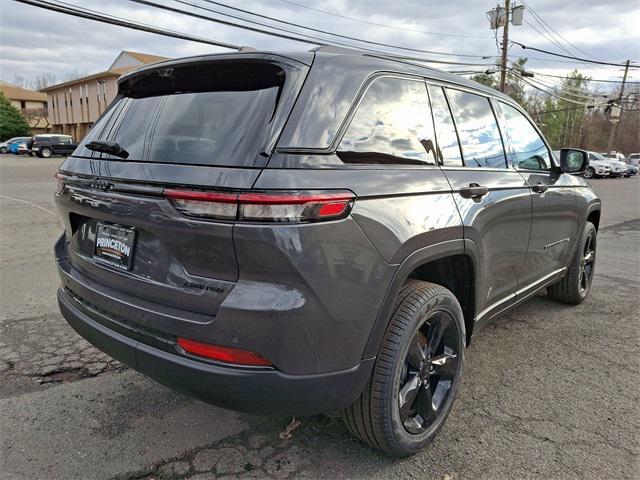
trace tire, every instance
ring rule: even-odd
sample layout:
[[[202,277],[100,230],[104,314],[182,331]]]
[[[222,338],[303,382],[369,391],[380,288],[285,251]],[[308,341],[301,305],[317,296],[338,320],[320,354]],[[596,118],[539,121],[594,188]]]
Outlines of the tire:
[[[573,257],[564,278],[547,288],[547,293],[554,300],[563,303],[575,305],[582,303],[586,298],[589,292],[595,270],[595,266],[597,246],[597,232],[595,227],[592,223],[587,221],[584,226]]]
[[[0,147],[0,153],[4,154],[7,153],[7,148],[5,147]]]
[[[41,149],[38,154],[41,158],[49,158],[52,156],[52,152],[50,148],[46,147],[45,147]]]
[[[411,280],[404,285],[395,301],[392,316],[381,344],[371,377],[357,401],[341,413],[348,429],[357,437],[371,446],[394,456],[404,457],[417,453],[433,440],[444,424],[453,404],[459,386],[464,360],[465,338],[465,328],[462,310],[454,294],[440,285],[416,280]]]
[[[588,167],[586,171],[585,169],[584,175],[583,173],[584,178],[589,179],[595,178],[595,171],[592,167]]]

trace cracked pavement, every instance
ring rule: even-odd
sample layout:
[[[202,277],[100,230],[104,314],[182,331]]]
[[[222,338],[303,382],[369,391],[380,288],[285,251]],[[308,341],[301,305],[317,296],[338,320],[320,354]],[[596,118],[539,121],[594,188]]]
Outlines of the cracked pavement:
[[[588,300],[576,308],[551,302],[543,294],[496,320],[474,340],[466,353],[464,378],[456,403],[444,429],[432,445],[411,459],[397,460],[373,451],[350,436],[335,413],[304,418],[289,440],[279,439],[291,417],[263,417],[226,411],[175,393],[118,364],[86,343],[62,320],[54,300],[57,283],[51,248],[61,229],[52,204],[53,176],[60,158],[46,160],[5,155],[0,156],[0,416],[0,479],[82,478],[139,479],[329,478],[397,479],[632,478],[640,477],[640,308],[637,300],[640,269],[640,178],[596,180],[592,183],[604,202],[595,279]]]

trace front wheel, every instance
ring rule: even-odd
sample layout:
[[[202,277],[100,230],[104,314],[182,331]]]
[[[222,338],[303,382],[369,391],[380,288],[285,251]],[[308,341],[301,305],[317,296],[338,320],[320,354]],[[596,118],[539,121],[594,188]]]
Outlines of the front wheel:
[[[6,151],[8,151],[6,147],[0,147],[0,153],[4,154],[8,152]]]
[[[592,167],[588,167],[585,171],[583,175],[585,179],[591,179],[595,177],[595,172],[593,168]]]
[[[373,447],[397,456],[407,456],[416,453],[432,441],[442,427],[452,407],[459,385],[464,361],[465,329],[462,310],[454,294],[440,285],[421,281],[412,280],[402,288],[396,300],[393,314],[380,348],[371,378],[358,400],[343,411],[343,418],[349,430],[356,436]]]
[[[39,156],[43,158],[49,158],[52,156],[52,152],[51,149],[44,147],[46,148],[42,148],[39,153]]]
[[[597,232],[595,227],[592,223],[587,221],[584,226],[573,257],[564,278],[548,288],[548,295],[555,300],[564,303],[577,305],[586,299],[590,289],[595,269],[597,238]]]

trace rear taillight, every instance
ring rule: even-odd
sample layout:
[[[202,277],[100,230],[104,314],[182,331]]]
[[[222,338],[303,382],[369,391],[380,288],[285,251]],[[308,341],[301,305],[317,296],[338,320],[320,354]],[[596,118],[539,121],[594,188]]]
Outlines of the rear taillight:
[[[213,345],[183,338],[177,338],[178,345],[187,353],[206,358],[222,362],[239,365],[252,366],[271,366],[271,363],[255,352],[244,350]]]
[[[171,189],[165,189],[163,193],[181,213],[190,216],[223,220],[234,220],[254,222],[313,222],[338,219],[347,217],[356,195],[349,191],[305,191],[288,192],[278,191],[254,193],[245,192],[237,193],[224,193]]]
[[[54,176],[58,181],[55,193],[58,195],[64,190],[65,184],[65,176],[59,172],[55,172]]]

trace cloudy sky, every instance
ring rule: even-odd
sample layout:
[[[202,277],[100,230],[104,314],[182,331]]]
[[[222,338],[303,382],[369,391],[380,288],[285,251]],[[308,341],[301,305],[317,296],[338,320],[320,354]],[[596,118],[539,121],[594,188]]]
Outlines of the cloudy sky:
[[[261,2],[241,0],[217,0],[223,4],[329,32],[416,49],[468,55],[488,56],[492,58],[459,57],[413,52],[403,52],[408,55],[468,63],[493,63],[497,54],[496,42],[486,20],[486,12],[495,5],[495,1],[461,0],[446,1],[422,0],[266,0]],[[0,0],[0,79],[11,82],[16,77],[31,79],[40,74],[54,74],[59,81],[79,73],[94,73],[106,69],[122,49],[173,57],[226,50],[207,45],[159,36],[73,17],[8,0]],[[640,62],[640,0],[604,0],[527,0],[523,26],[511,27],[511,39],[533,47],[605,61],[620,62],[629,59]],[[269,36],[223,25],[123,0],[65,0],[70,4],[162,28],[239,45],[271,50],[306,50],[314,45]],[[509,57],[529,56],[528,67],[534,71],[563,75],[577,67],[592,78],[619,79],[622,75],[622,68],[582,64],[513,46]],[[150,0],[180,9],[218,18],[225,17],[186,4],[191,4],[273,25],[277,23],[228,9],[204,0]],[[449,70],[476,70],[484,67],[440,65]],[[279,27],[315,36],[320,34],[280,24]],[[324,35],[325,39],[354,44],[359,42]],[[640,68],[631,70],[630,79],[640,81]],[[538,19],[548,24],[546,32]]]

